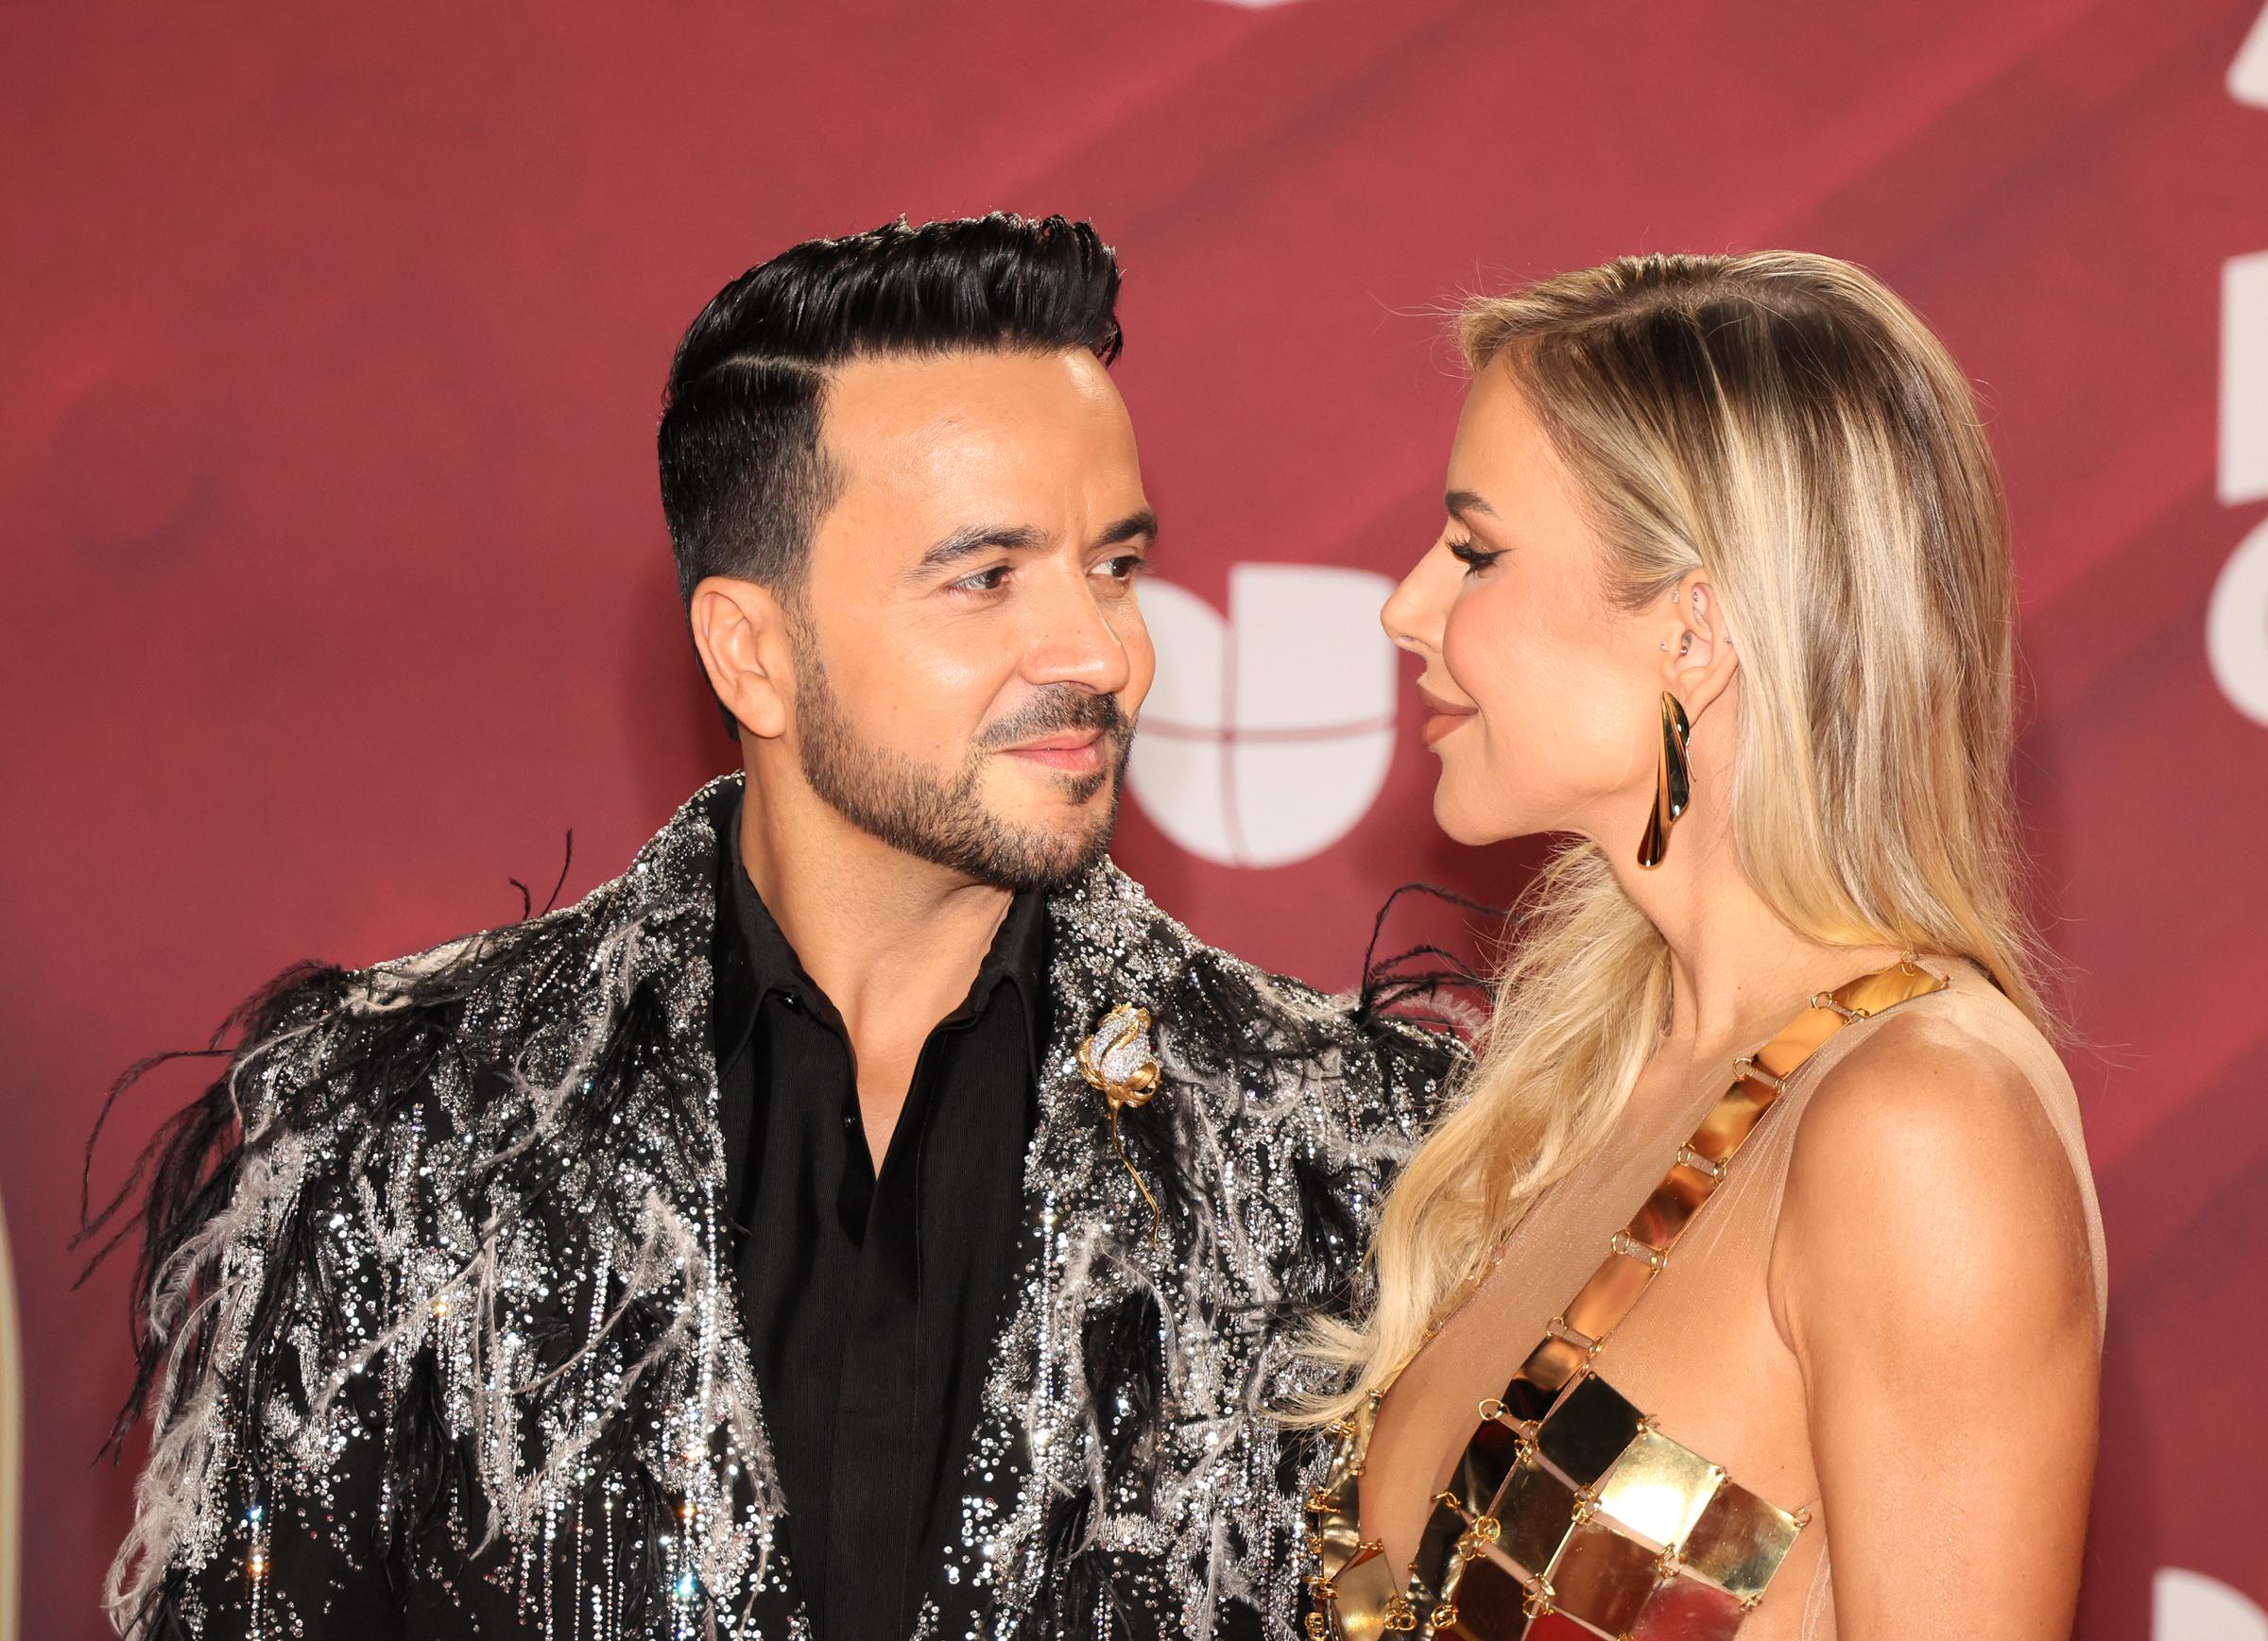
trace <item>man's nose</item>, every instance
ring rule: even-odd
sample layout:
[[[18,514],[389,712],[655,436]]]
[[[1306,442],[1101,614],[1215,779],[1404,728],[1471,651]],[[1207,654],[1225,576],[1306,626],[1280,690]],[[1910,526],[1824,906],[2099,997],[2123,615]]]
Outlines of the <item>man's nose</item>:
[[[1053,587],[1035,611],[1035,625],[1029,637],[1026,664],[1028,675],[1033,683],[1073,682],[1101,693],[1119,693],[1131,679],[1131,661],[1118,628],[1101,607],[1083,574],[1072,579],[1073,585]]]

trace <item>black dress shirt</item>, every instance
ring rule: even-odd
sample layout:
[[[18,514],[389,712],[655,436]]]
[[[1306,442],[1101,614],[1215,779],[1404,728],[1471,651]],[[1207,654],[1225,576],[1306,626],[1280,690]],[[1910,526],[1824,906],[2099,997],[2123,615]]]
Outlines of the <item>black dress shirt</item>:
[[[1044,897],[1032,892],[1016,897],[966,999],[927,1038],[878,1173],[864,1137],[850,1043],[838,1012],[807,974],[748,879],[736,846],[737,815],[721,854],[714,1017],[729,1204],[735,1205],[734,1273],[786,1508],[784,1532],[790,1565],[820,1641],[882,1641],[907,1633],[957,1518],[957,1485],[1008,1292],[1022,1218],[1022,1156],[1035,1124],[1038,1067],[1046,1019]]]

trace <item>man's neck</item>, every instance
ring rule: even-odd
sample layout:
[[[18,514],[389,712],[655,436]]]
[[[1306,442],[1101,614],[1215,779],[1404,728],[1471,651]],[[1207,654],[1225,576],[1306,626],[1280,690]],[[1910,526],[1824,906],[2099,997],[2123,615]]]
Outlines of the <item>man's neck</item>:
[[[742,802],[738,847],[750,880],[803,968],[839,1014],[851,1043],[867,1135],[878,1168],[904,1101],[916,1061],[932,1029],[964,1000],[1012,902],[1013,893],[917,859],[858,829],[796,781],[768,792],[750,772]]]

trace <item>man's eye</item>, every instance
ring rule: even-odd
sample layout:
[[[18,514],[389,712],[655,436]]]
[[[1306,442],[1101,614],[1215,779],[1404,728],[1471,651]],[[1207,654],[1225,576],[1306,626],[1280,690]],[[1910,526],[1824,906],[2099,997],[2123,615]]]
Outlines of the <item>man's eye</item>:
[[[1141,554],[1125,554],[1104,561],[1096,568],[1111,575],[1114,580],[1125,581],[1132,579],[1143,568],[1145,556]]]
[[[988,592],[1000,590],[1009,568],[1005,565],[996,565],[963,577],[949,584],[952,590],[971,592]]]

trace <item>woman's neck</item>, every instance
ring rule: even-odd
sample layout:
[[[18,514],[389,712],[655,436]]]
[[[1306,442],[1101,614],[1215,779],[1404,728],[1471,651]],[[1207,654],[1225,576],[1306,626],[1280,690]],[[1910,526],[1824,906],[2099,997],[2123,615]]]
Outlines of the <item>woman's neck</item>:
[[[1618,857],[1614,866],[1626,892],[1662,935],[1671,956],[1672,1000],[1666,1044],[1693,1064],[1708,1064],[1746,1051],[1813,994],[1898,959],[1894,947],[1830,944],[1795,931],[1767,905],[1740,864],[1728,822],[1720,812],[1690,812],[1675,831],[1667,859],[1650,872]]]

